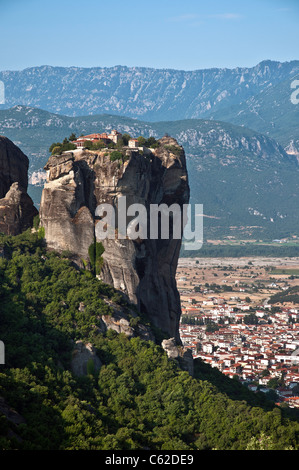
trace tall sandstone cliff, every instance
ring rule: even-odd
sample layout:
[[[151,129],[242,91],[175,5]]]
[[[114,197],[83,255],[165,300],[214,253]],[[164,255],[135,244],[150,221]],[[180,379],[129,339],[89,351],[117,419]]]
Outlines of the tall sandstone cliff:
[[[190,195],[184,149],[178,145],[177,141],[169,137],[163,137],[157,149],[147,149],[143,152],[127,149],[123,160],[110,161],[111,150],[96,151],[78,150],[64,153],[58,156],[51,156],[45,168],[48,175],[42,196],[40,212],[41,225],[45,228],[47,247],[60,251],[70,251],[76,258],[78,264],[89,261],[88,250],[95,238],[97,219],[95,212],[98,205],[109,202],[116,210],[119,196],[126,196],[127,207],[134,203],[139,203],[146,207],[149,218],[151,204],[188,204]],[[179,320],[181,312],[179,296],[176,285],[175,276],[181,243],[181,239],[153,240],[149,237],[135,240],[117,238],[117,220],[116,223],[116,239],[107,239],[102,241],[105,251],[103,255],[104,261],[100,276],[102,280],[121,291],[157,326],[172,337],[179,343]]]
[[[31,199],[27,193],[28,181],[28,170],[29,162],[27,156],[11,141],[4,136],[0,136],[0,232],[9,235],[17,235],[32,226],[33,219],[38,213]]]

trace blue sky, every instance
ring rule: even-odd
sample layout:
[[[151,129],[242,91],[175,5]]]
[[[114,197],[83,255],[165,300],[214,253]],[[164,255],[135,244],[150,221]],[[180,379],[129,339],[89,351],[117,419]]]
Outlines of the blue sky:
[[[251,67],[263,60],[269,59],[283,61],[299,59],[299,40],[298,36],[299,14],[299,0],[125,0],[104,1],[95,0],[0,0],[0,70],[19,70],[29,67],[42,65],[91,67],[95,66],[106,67],[117,65],[137,66],[191,70],[215,67]]]

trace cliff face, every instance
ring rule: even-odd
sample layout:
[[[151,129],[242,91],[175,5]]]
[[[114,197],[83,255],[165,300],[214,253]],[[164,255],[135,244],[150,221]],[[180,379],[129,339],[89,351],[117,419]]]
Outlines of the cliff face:
[[[27,193],[28,179],[28,159],[18,147],[13,144],[10,140],[0,135],[0,232],[10,235],[16,235],[32,226],[34,216],[38,214],[31,199]]]
[[[110,151],[95,152],[78,150],[50,158],[45,168],[48,174],[48,179],[43,191],[40,213],[41,223],[45,228],[47,246],[60,251],[67,250],[75,255],[79,264],[88,260],[88,249],[94,240],[98,221],[94,211],[101,203],[110,203],[117,210],[118,198],[126,195],[126,208],[135,203],[141,203],[146,209],[149,223],[150,205],[164,203],[169,206],[174,203],[181,205],[189,203],[189,188],[184,151],[173,138],[165,137],[159,140],[160,145],[157,149],[141,153],[127,149],[124,161],[110,161]],[[104,261],[100,276],[103,281],[124,292],[133,303],[152,320],[154,324],[173,337],[179,342],[178,324],[181,313],[179,295],[176,287],[175,276],[181,243],[181,239],[155,240],[145,237],[134,240],[117,238],[118,223],[116,219],[116,239],[107,239],[102,241],[105,251],[103,255]]]
[[[4,198],[13,183],[18,182],[23,189],[27,191],[28,181],[28,172],[29,162],[27,156],[11,141],[7,138],[3,136],[0,136],[0,198]]]

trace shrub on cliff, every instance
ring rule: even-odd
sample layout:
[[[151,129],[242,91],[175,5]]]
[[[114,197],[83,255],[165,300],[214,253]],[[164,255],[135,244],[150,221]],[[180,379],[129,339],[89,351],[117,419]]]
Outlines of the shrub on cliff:
[[[180,156],[182,151],[181,147],[173,145],[165,145],[165,149],[174,154],[175,155]]]
[[[110,161],[112,162],[117,161],[121,161],[123,159],[123,155],[122,152],[118,151],[112,151],[110,154]]]
[[[76,145],[69,141],[65,138],[63,142],[62,143],[58,142],[54,143],[50,146],[49,151],[52,155],[58,155],[62,154],[65,151],[74,150],[77,148]]]
[[[139,145],[144,146],[148,148],[157,148],[161,145],[160,144],[154,137],[145,138],[141,136],[138,139],[138,141]]]
[[[94,243],[90,245],[88,252],[92,269],[96,275],[99,275],[101,271],[103,264],[103,260],[104,262],[102,255],[105,251],[103,246],[101,242],[94,242]]]

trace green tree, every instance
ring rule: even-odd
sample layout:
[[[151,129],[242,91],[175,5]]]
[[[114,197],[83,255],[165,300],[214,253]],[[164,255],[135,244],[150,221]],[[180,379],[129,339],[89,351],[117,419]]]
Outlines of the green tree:
[[[267,386],[268,388],[275,389],[279,387],[279,380],[276,376],[275,378],[272,378],[268,381]]]
[[[53,142],[49,148],[49,152],[52,153],[54,148],[57,147],[61,147],[62,144],[58,142],[54,143]]]
[[[90,375],[94,376],[95,374],[95,366],[94,361],[91,357],[87,362],[87,374]]]
[[[90,245],[88,252],[92,269],[93,271],[96,275],[100,274],[103,264],[103,260],[104,262],[102,255],[105,251],[102,243],[101,242],[97,242],[95,241],[94,243]]]
[[[33,226],[36,231],[39,229],[40,222],[40,218],[39,215],[36,215],[33,220]]]
[[[83,147],[89,150],[91,150],[93,147],[93,142],[90,140],[86,140],[85,142],[84,140]]]
[[[52,147],[52,149],[51,154],[54,155],[58,155],[62,153],[62,145],[60,144],[61,145],[57,145],[53,147],[51,146],[50,148]]]
[[[272,436],[268,436],[264,433],[260,433],[262,434],[258,437],[252,437],[248,444],[246,450],[293,450],[295,449],[291,446],[287,446],[282,449],[280,447],[274,440]]]
[[[146,140],[143,136],[139,136],[137,140],[138,140],[138,145],[140,146],[144,146],[146,142]]]
[[[254,314],[247,314],[249,315],[245,315],[244,320],[244,324],[250,325],[254,325],[258,324],[258,317]]]
[[[263,370],[261,373],[261,377],[266,377],[270,375],[270,371],[267,369]]]
[[[123,143],[126,147],[127,146],[129,141],[131,138],[130,134],[126,133],[125,132],[122,136]]]
[[[102,149],[106,147],[106,143],[105,145],[104,141],[100,140],[98,141],[93,143],[92,148],[92,150],[97,150]]]
[[[42,240],[45,238],[45,229],[42,225],[38,230],[38,237],[41,241]]]
[[[113,162],[118,160],[119,161],[123,159],[123,155],[122,152],[118,151],[112,151],[110,154],[110,161]]]
[[[160,145],[158,141],[153,137],[148,137],[150,138],[146,139],[145,146],[149,148],[156,148]]]

